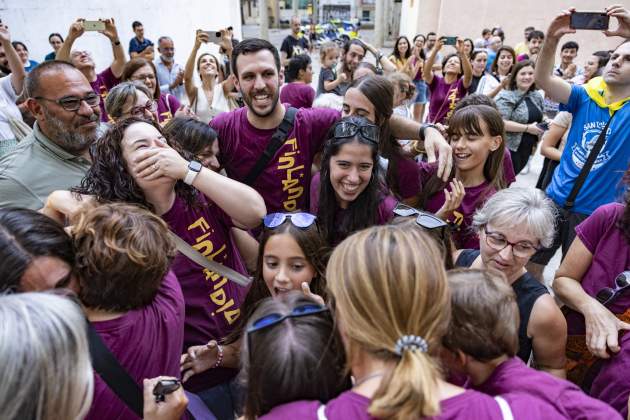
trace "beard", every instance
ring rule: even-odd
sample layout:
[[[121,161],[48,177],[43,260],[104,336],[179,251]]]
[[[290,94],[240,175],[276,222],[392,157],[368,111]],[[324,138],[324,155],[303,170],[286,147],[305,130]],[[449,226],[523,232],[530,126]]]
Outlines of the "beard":
[[[277,89],[272,97],[272,104],[268,112],[260,113],[256,111],[253,105],[253,97],[260,92],[251,92],[247,95],[242,95],[244,101],[251,112],[256,116],[260,118],[266,117],[272,114],[276,107],[278,103],[279,99],[279,94]]]
[[[79,132],[75,127],[69,127],[62,121],[53,115],[44,107],[42,107],[44,115],[46,119],[46,123],[49,139],[60,147],[70,153],[78,156],[87,150],[94,142],[97,138],[97,128],[92,129],[84,133]],[[87,119],[91,122],[99,122],[99,117],[98,113],[94,113]]]
[[[164,55],[160,55],[161,58],[164,63],[172,63],[174,61],[174,57],[168,57]]]

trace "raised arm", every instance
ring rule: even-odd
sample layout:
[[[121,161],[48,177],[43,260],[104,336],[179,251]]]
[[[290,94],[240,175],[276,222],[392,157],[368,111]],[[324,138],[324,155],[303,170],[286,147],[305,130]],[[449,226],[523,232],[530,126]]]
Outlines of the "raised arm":
[[[10,78],[11,84],[15,93],[19,96],[22,92],[24,81],[26,74],[24,67],[16,51],[11,43],[10,33],[7,26],[3,24],[0,24],[0,44],[4,49],[11,73]]]
[[[457,41],[457,49],[458,55],[462,64],[463,72],[463,84],[464,88],[468,89],[471,85],[473,76],[472,71],[472,67],[468,55],[464,53],[463,48],[464,45],[463,40],[459,39]]]
[[[110,40],[114,59],[110,67],[112,72],[116,78],[120,78],[122,76],[123,68],[126,62],[124,50],[118,36],[118,34],[114,19],[104,19],[105,25],[105,31],[98,31]]]
[[[86,19],[80,18],[73,22],[70,26],[68,33],[62,45],[56,55],[56,60],[71,62],[71,53],[72,47],[76,39],[83,35],[84,31],[84,27],[83,23]]]
[[[608,15],[617,19],[618,23],[618,28],[613,31],[608,30],[604,32],[606,36],[619,36],[630,40],[630,11],[626,8],[619,4],[615,4],[606,8],[606,11]]]
[[[555,54],[560,39],[563,35],[577,32],[569,27],[571,13],[576,10],[572,8],[557,15],[551,23],[548,29],[542,49],[538,57],[535,70],[535,80],[538,87],[544,90],[549,97],[553,100],[565,104],[568,102],[571,92],[571,85],[566,81],[559,77],[553,76],[553,70],[555,59]]]
[[[383,55],[380,51],[370,44],[363,41],[361,41],[367,50],[371,52],[374,55],[376,63],[381,65],[385,73],[389,73],[397,71],[397,68],[395,64],[391,62],[388,58]]]
[[[433,68],[437,54],[443,45],[443,39],[439,38],[436,42],[434,48],[430,51],[429,56],[426,60],[424,65],[423,72],[423,78],[426,83],[430,85],[433,80]]]
[[[184,75],[184,82],[185,90],[189,100],[190,105],[195,101],[197,92],[196,86],[194,85],[193,78],[195,63],[198,51],[202,43],[208,43],[208,35],[204,32],[200,30],[196,30],[195,42],[187,61],[185,66]]]

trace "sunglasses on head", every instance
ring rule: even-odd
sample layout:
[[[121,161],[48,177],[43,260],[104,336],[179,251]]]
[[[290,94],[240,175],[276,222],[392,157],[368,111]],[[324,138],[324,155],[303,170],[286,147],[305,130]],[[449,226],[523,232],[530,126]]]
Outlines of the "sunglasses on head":
[[[615,278],[615,289],[609,287],[603,288],[596,294],[596,298],[602,305],[606,305],[613,302],[615,300],[625,292],[630,290],[630,271],[624,271]]]
[[[421,211],[415,208],[399,203],[393,211],[395,215],[403,217],[407,217],[417,215],[416,222],[419,226],[429,230],[436,229],[444,229],[448,227],[448,223],[431,213]]]
[[[273,213],[266,215],[263,219],[263,223],[266,228],[273,229],[283,224],[288,218],[294,226],[304,229],[310,227],[316,220],[316,216],[309,213],[301,212],[296,213]]]
[[[355,123],[347,121],[342,121],[337,124],[334,129],[334,138],[349,138],[354,137],[358,134],[363,138],[374,143],[378,143],[378,133],[379,129],[376,125],[370,124],[365,124],[359,125]]]

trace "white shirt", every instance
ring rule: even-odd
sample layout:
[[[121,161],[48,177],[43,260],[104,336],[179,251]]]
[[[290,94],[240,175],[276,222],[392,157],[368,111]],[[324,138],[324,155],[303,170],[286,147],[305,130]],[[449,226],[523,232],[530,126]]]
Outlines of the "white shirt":
[[[16,139],[10,127],[7,116],[17,119],[22,121],[22,116],[20,111],[16,104],[19,95],[15,92],[11,83],[11,74],[0,78],[0,140]]]

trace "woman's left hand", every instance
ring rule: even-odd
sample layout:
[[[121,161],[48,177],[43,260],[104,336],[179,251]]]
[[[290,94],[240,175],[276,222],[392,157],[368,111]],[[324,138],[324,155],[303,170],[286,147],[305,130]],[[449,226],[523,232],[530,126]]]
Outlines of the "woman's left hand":
[[[589,350],[595,356],[606,359],[610,357],[608,349],[615,354],[620,351],[619,340],[619,330],[630,330],[630,324],[621,321],[607,308],[594,299],[587,309],[583,311],[586,327],[586,343]]]
[[[176,180],[180,180],[184,179],[188,171],[188,161],[182,157],[179,153],[169,146],[165,144],[160,146],[152,148],[144,152],[135,159],[136,164],[134,169],[135,175],[145,180],[150,181],[162,177],[168,177]]]

